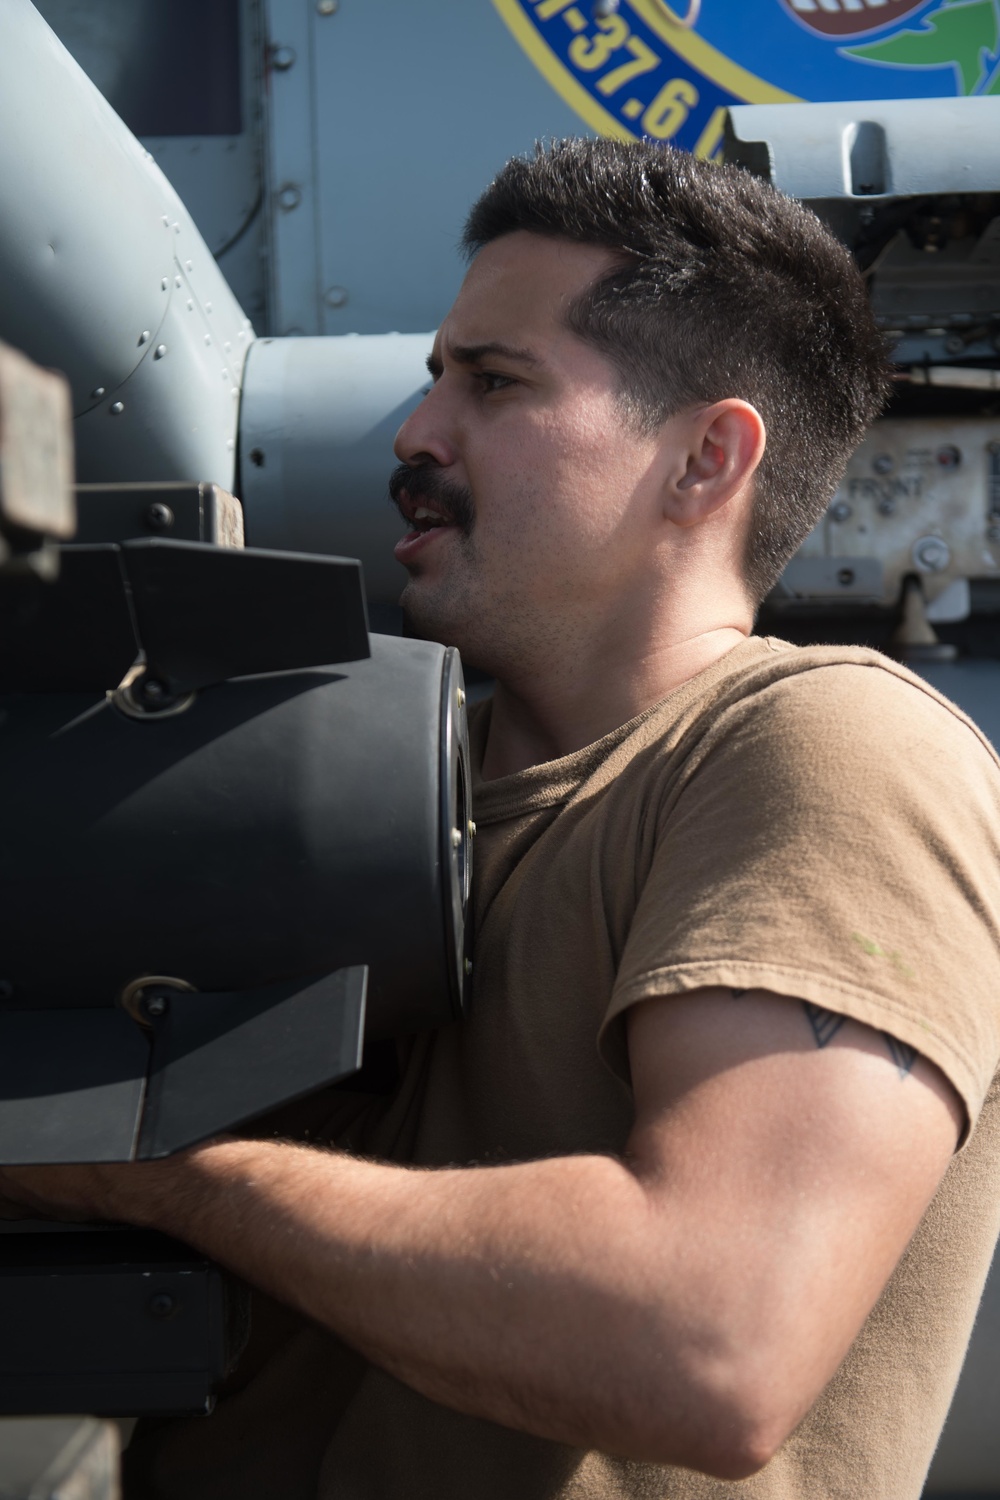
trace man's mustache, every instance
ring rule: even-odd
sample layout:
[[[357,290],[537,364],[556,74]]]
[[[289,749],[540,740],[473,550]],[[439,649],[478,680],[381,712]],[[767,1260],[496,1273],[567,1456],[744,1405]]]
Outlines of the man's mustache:
[[[400,509],[400,495],[405,491],[412,503],[425,505],[441,510],[452,524],[456,525],[466,537],[470,536],[475,518],[475,509],[471,490],[445,477],[440,467],[432,464],[417,467],[401,464],[392,472],[389,481],[389,498]]]

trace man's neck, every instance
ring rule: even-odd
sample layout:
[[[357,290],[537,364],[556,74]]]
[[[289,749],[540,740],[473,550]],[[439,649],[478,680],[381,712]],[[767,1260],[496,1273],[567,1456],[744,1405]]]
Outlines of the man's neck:
[[[578,658],[572,667],[497,681],[483,766],[483,778],[492,780],[573,753],[630,721],[716,661],[745,639],[747,632],[728,625],[666,644],[642,657],[615,665]]]

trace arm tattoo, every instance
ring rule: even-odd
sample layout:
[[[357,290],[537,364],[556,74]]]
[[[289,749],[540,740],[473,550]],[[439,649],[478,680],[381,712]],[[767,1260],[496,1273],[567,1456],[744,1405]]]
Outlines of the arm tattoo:
[[[803,1005],[818,1047],[822,1049],[830,1042],[845,1023],[847,1017],[804,1001]],[[919,1054],[916,1049],[885,1032],[880,1032],[901,1079],[906,1078],[912,1070]]]
[[[898,1069],[901,1080],[905,1079],[911,1071],[919,1054],[917,1050],[887,1033],[882,1032],[882,1035],[891,1056]]]
[[[844,1024],[846,1017],[808,1002],[802,1002],[815,1038],[817,1046],[822,1049],[829,1043]]]

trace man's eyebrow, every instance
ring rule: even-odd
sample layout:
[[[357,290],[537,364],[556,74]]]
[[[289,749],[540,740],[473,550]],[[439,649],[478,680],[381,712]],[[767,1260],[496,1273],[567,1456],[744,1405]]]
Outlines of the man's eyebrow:
[[[476,365],[497,357],[530,366],[541,364],[540,358],[528,348],[511,345],[501,341],[489,341],[480,344],[470,345],[457,345],[450,348],[450,356],[457,363],[463,365]],[[427,358],[427,368],[431,375],[436,378],[441,374],[443,367],[439,354],[433,353]]]

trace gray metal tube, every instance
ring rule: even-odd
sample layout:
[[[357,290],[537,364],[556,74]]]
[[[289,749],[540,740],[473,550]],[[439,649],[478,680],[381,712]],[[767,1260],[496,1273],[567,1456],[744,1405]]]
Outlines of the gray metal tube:
[[[215,482],[232,489],[238,400],[242,368],[254,332],[175,191],[28,0],[3,0],[3,43],[0,52],[0,337],[67,375],[73,394],[79,479],[90,481],[178,479]]]
[[[406,576],[391,554],[402,528],[398,515],[386,500],[386,481],[395,461],[391,447],[396,430],[420,399],[428,379],[425,363],[433,333],[261,339],[252,347],[246,366],[240,420],[240,485],[248,546],[350,555],[362,559],[368,599],[375,604],[395,603]]]

